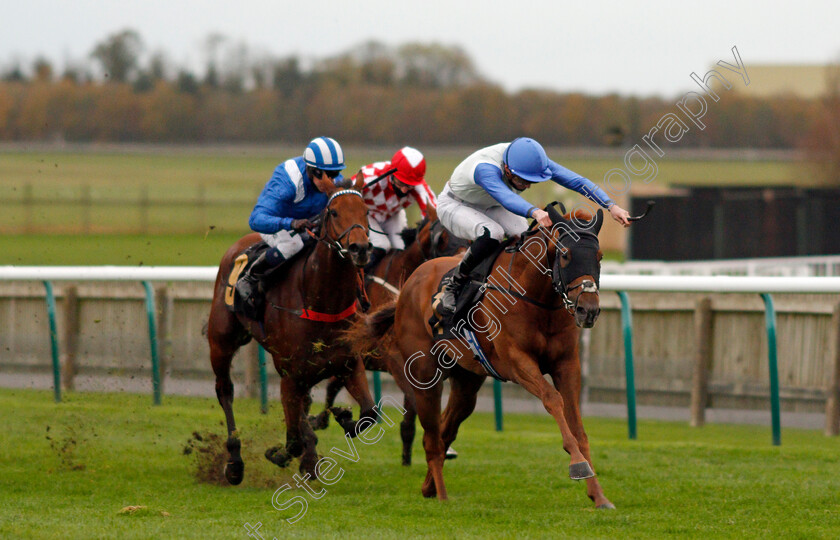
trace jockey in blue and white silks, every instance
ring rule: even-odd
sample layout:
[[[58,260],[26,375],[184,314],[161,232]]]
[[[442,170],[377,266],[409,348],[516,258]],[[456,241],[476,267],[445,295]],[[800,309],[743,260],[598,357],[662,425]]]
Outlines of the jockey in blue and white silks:
[[[613,202],[605,192],[592,182],[550,160],[539,142],[529,138],[519,138],[509,143],[501,143],[478,150],[458,165],[440,195],[437,208],[439,220],[454,236],[473,241],[452,279],[445,284],[441,303],[442,313],[452,313],[458,294],[468,280],[469,273],[485,258],[494,252],[503,238],[524,233],[528,227],[527,217],[535,219],[544,227],[551,228],[552,224],[547,212],[534,206],[519,195],[534,184],[549,180],[580,193],[608,210],[613,218],[625,227],[629,225],[628,212]]]
[[[314,217],[318,216],[327,204],[328,198],[322,191],[328,182],[336,184],[344,180],[339,172],[345,168],[342,148],[336,141],[328,137],[318,137],[310,142],[301,156],[290,159],[278,165],[260,195],[249,219],[251,229],[261,234],[262,239],[272,248],[263,253],[239,280],[236,287],[244,300],[256,292],[260,279],[267,270],[277,266],[299,252],[305,246],[301,235]]]

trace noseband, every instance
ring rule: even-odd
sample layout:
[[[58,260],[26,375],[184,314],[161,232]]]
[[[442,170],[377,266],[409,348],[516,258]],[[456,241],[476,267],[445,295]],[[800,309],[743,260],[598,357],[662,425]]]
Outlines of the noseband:
[[[325,243],[331,249],[337,252],[340,257],[344,258],[348,255],[348,250],[342,246],[341,241],[352,231],[357,228],[361,228],[367,232],[364,225],[354,223],[346,229],[336,238],[330,238],[326,231],[326,223],[329,222],[330,228],[334,230],[332,226],[332,221],[329,219],[331,215],[329,211],[331,202],[338,197],[344,195],[355,195],[363,198],[361,192],[351,189],[342,189],[332,194],[328,200],[324,212],[324,217],[323,221],[325,225],[323,236],[318,237],[317,240]]]

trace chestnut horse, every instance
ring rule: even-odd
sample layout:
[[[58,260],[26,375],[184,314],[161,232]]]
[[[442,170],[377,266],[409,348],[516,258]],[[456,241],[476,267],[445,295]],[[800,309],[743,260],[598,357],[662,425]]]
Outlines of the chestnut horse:
[[[460,337],[466,337],[458,325],[455,339],[435,342],[428,322],[432,314],[432,299],[444,274],[460,262],[454,258],[439,258],[421,265],[405,283],[396,305],[385,306],[354,326],[354,331],[363,325],[367,332],[353,347],[360,351],[373,346],[392,329],[401,354],[404,372],[414,387],[417,410],[424,433],[423,441],[428,469],[421,491],[425,497],[448,498],[443,476],[444,452],[455,440],[459,426],[474,410],[477,392],[491,369],[502,379],[515,381],[541,400],[560,428],[564,449],[570,456],[570,477],[575,480],[586,479],[588,495],[599,508],[614,508],[596,479],[579,407],[581,372],[578,350],[579,327],[592,327],[600,311],[598,292],[601,254],[597,236],[604,219],[601,209],[594,218],[579,212],[570,220],[550,206],[546,208],[554,224],[550,232],[541,228],[525,232],[513,252],[502,252],[493,265],[483,298],[470,310],[469,325],[476,331],[466,339],[476,340],[484,356],[476,354]],[[446,409],[441,417],[442,382],[448,376],[452,385]],[[552,378],[553,386],[543,377],[546,373]]]
[[[403,250],[390,250],[370,273],[366,275],[368,297],[373,308],[392,302],[398,297],[400,288],[410,274],[423,262],[442,256],[451,256],[466,249],[467,242],[451,235],[437,219],[436,213],[433,207],[428,207],[428,217],[423,219],[412,232],[416,235],[414,241],[407,240],[408,246]],[[416,431],[416,412],[411,386],[403,374],[401,364],[398,360],[399,352],[392,342],[380,344],[379,350],[376,355],[369,354],[364,357],[365,368],[369,371],[390,372],[401,389],[405,391],[404,404],[405,412],[400,427],[400,432],[403,445],[402,458],[402,465],[411,465],[412,447]],[[337,395],[344,384],[338,377],[333,377],[327,385],[325,409],[315,417],[309,417],[314,430],[325,429],[328,424],[329,414]]]
[[[233,386],[230,376],[231,361],[235,352],[253,337],[272,355],[275,368],[281,377],[281,394],[286,426],[286,448],[273,447],[266,452],[266,458],[281,467],[286,467],[293,457],[300,457],[300,470],[315,476],[314,467],[318,459],[315,448],[317,441],[308,421],[311,388],[320,381],[331,376],[339,376],[352,396],[361,407],[362,417],[373,417],[374,404],[370,394],[362,360],[338,342],[338,336],[353,321],[360,282],[359,271],[367,262],[370,250],[365,204],[359,191],[346,185],[331,186],[327,192],[328,202],[320,218],[321,225],[316,245],[311,251],[287,262],[281,282],[266,292],[266,308],[262,320],[254,321],[228,310],[223,297],[233,289],[229,277],[238,255],[249,246],[261,240],[259,234],[249,234],[235,243],[222,258],[217,276],[207,331],[212,366],[216,377],[216,394],[226,416],[228,434],[227,445],[230,457],[225,469],[226,480],[235,485],[242,481],[244,468],[233,413]],[[344,419],[341,427],[355,437],[355,421]]]

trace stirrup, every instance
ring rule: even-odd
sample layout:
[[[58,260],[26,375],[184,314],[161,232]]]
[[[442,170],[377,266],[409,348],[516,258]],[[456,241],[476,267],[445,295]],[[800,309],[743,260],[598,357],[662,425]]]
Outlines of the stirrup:
[[[258,293],[260,288],[260,279],[248,273],[240,277],[235,286],[235,288],[240,297],[246,300]]]

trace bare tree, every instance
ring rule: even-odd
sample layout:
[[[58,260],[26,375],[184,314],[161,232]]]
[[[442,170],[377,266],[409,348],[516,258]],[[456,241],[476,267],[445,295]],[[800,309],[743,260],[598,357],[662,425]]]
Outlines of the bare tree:
[[[137,67],[139,60],[139,56],[143,48],[142,40],[137,32],[131,29],[127,29],[110,36],[103,42],[97,45],[90,56],[99,61],[106,76],[111,82],[127,82]]]

